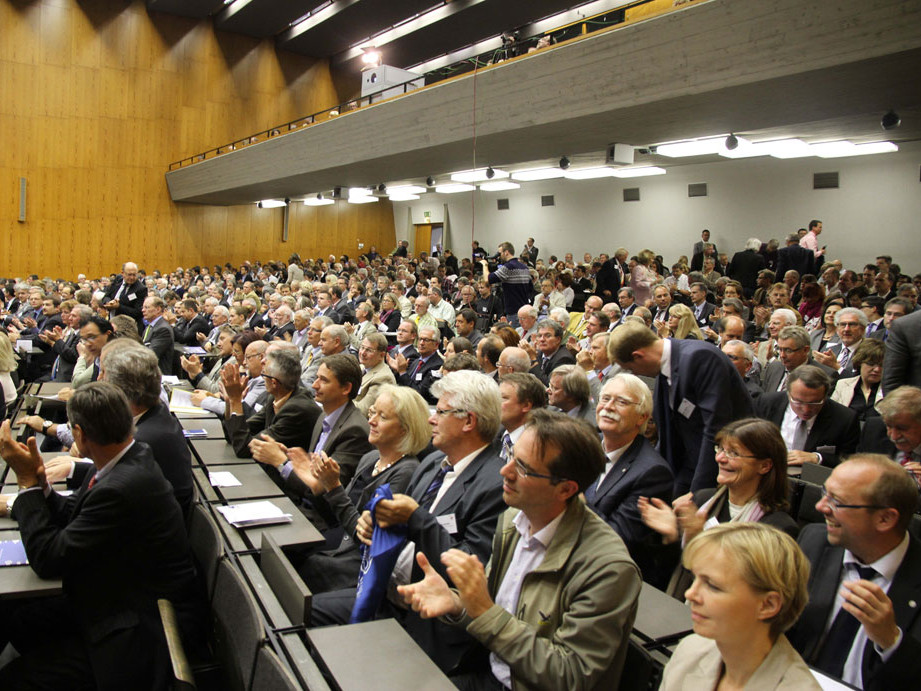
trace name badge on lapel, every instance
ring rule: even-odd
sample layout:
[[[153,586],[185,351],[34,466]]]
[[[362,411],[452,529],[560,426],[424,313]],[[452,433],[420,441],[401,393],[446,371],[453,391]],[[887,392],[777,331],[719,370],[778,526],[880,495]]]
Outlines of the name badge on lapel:
[[[455,535],[457,532],[457,521],[454,513],[436,517],[437,522],[451,535]]]

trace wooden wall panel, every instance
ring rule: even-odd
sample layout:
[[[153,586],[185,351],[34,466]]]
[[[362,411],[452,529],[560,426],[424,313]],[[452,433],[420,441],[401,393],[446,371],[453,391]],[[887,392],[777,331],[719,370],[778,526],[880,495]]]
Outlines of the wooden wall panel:
[[[360,206],[343,204],[316,209],[297,204],[292,209],[289,243],[282,242],[282,212],[246,207],[207,207],[170,202],[164,177],[170,162],[334,105],[338,100],[327,62],[275,51],[273,43],[214,31],[210,22],[147,13],[143,0],[115,3],[108,0],[0,0],[0,130],[5,137],[0,157],[0,276],[44,275],[70,277],[116,271],[125,260],[134,260],[147,269],[254,260],[285,259],[295,250],[306,256],[355,253],[357,240],[389,249],[395,243],[390,203]],[[18,224],[19,176],[28,178],[28,223]]]

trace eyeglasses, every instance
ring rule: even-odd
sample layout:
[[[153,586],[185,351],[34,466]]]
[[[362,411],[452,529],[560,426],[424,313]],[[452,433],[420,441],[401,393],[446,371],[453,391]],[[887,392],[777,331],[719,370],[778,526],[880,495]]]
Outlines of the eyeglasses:
[[[419,337],[418,340],[420,342],[438,343],[438,339],[432,338],[423,337]]]
[[[529,477],[544,479],[546,479],[553,484],[557,484],[565,479],[556,476],[538,473],[534,472],[525,464],[520,460],[516,458],[514,461],[517,474],[522,478]]]
[[[245,354],[244,359],[249,360],[247,359],[257,358],[262,359],[264,354],[260,353],[252,353],[247,355],[246,356]]]
[[[271,380],[275,382],[277,384],[280,380],[276,377],[263,373],[263,379]]]
[[[840,509],[862,509],[875,510],[889,508],[885,506],[868,504],[864,505],[852,504],[842,504],[828,494],[827,489],[823,486],[821,489],[821,495],[833,513]]]
[[[622,397],[616,397],[608,395],[602,395],[599,400],[599,404],[605,405],[612,402],[616,407],[623,408],[639,405],[638,403]]]
[[[468,411],[460,409],[444,409],[434,408],[433,414],[439,417],[444,417],[448,415],[469,415]]]
[[[727,450],[719,445],[715,445],[714,450],[716,455],[722,455],[731,460],[737,460],[743,458],[748,458],[755,459],[759,457],[752,455],[738,454]]]
[[[800,401],[802,400],[795,399],[790,395],[788,393],[788,398],[790,403],[800,406],[813,408],[816,407],[820,407],[824,405],[825,401],[824,399],[820,401],[814,402]]]
[[[799,348],[779,347],[778,349],[779,353],[786,355],[792,354],[798,352],[807,348],[809,346],[804,346]]]

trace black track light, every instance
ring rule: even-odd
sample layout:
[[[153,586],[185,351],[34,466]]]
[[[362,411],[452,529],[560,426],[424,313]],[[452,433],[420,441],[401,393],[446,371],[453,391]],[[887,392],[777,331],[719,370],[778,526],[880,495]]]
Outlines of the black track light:
[[[490,165],[486,170],[486,175],[487,179],[491,179],[495,177],[495,171]]]
[[[565,156],[562,156],[559,162],[559,167],[563,170],[567,170],[570,166],[571,163],[569,158]]]
[[[738,138],[734,134],[730,134],[725,141],[725,148],[731,151],[736,149],[739,145]]]
[[[434,177],[430,176],[429,175],[426,179],[426,186],[429,187],[434,187],[435,183]]]
[[[890,130],[899,127],[901,121],[899,116],[895,111],[891,110],[884,114],[881,120],[881,127],[885,130]]]

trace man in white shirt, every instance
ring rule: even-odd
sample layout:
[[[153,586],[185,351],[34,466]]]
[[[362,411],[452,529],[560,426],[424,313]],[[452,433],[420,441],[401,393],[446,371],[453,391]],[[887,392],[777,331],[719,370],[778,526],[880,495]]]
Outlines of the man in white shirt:
[[[597,478],[605,460],[598,440],[586,426],[561,414],[538,410],[515,445],[513,458],[502,467],[503,498],[510,508],[501,516],[494,540],[493,556],[486,569],[479,559],[454,548],[445,552],[425,550],[416,556],[425,578],[398,590],[408,604],[423,617],[445,617],[463,627],[492,654],[472,670],[453,679],[458,688],[539,688],[550,680],[577,679],[588,688],[618,688],[641,582],[638,568],[629,557],[621,539],[595,514],[587,509],[579,495]],[[445,567],[456,590],[451,590],[437,567]]]
[[[921,674],[921,610],[917,605],[921,591],[921,543],[906,531],[918,503],[917,487],[908,474],[888,458],[875,454],[859,454],[838,465],[825,483],[823,496],[815,506],[825,517],[825,523],[806,526],[798,540],[812,566],[809,584],[809,603],[794,628],[786,635],[807,663],[860,689],[914,689]]]

